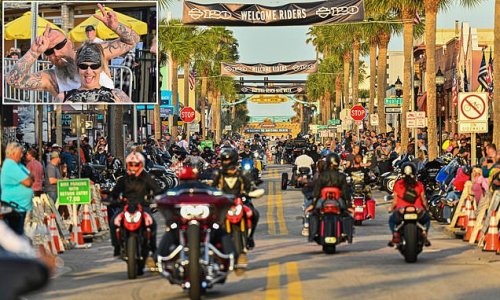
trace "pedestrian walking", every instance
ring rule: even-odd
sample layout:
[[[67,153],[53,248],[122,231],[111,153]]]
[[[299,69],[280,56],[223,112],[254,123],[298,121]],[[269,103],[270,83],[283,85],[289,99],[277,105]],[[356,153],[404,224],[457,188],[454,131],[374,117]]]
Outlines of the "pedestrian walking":
[[[37,151],[34,149],[29,149],[26,154],[26,161],[27,163],[26,167],[30,172],[33,176],[34,180],[32,187],[34,196],[40,196],[43,192],[44,171],[43,166],[36,158],[37,156]]]
[[[13,212],[9,214],[5,217],[5,221],[13,231],[20,235],[24,234],[24,226],[26,215],[26,213],[32,210],[32,202],[33,192],[32,187],[34,180],[33,176],[25,166],[21,162],[22,154],[22,146],[15,142],[7,144],[6,151],[6,158],[4,162],[0,176],[1,195],[0,197],[2,205],[13,207]]]
[[[55,202],[57,198],[57,181],[62,178],[61,169],[60,171],[59,165],[61,161],[60,157],[58,152],[53,151],[51,154],[51,159],[49,163],[46,168],[45,190],[51,199]]]

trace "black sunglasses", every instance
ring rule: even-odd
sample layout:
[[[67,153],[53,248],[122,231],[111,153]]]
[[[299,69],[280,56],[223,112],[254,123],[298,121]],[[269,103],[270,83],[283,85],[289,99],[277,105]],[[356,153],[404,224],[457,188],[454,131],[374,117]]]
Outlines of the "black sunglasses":
[[[78,64],[78,68],[82,70],[87,70],[89,68],[93,69],[91,70],[96,70],[100,68],[101,66],[101,64],[89,64],[91,65],[85,64]]]
[[[54,54],[54,50],[60,50],[65,46],[67,42],[67,38],[66,37],[63,41],[57,44],[52,48],[47,49],[44,53],[47,56],[53,55]]]
[[[139,166],[141,164],[139,163],[128,163],[128,166],[135,167]]]

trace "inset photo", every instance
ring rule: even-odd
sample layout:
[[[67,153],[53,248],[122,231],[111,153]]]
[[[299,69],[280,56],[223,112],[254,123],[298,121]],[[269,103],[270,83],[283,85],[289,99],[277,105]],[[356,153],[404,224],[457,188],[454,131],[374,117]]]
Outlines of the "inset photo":
[[[156,36],[158,25],[157,21],[158,5],[157,1],[75,1],[64,2],[36,1],[31,2],[13,1],[2,1],[3,31],[2,49],[3,61],[2,104],[124,104],[156,104],[158,100],[158,60],[156,56],[157,41]]]

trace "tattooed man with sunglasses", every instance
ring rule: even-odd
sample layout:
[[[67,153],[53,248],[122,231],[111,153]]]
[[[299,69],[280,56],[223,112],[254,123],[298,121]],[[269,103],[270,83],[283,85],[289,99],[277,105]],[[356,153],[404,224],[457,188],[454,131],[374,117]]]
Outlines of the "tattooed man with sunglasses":
[[[58,94],[79,88],[81,83],[76,61],[77,60],[73,42],[69,40],[65,33],[51,28],[47,25],[45,32],[35,40],[29,51],[18,61],[9,73],[7,77],[7,83],[15,88],[39,91],[47,91],[56,97]],[[116,14],[112,11],[106,11],[102,5],[97,4],[102,14],[95,13],[94,17],[102,22],[119,36],[118,39],[100,44],[104,51],[104,59],[107,60],[120,56],[136,46],[140,38],[137,33],[130,28],[118,22]],[[43,53],[54,66],[54,68],[30,74],[30,69],[32,66]],[[113,90],[114,86],[112,80],[104,72],[100,78],[100,84]]]

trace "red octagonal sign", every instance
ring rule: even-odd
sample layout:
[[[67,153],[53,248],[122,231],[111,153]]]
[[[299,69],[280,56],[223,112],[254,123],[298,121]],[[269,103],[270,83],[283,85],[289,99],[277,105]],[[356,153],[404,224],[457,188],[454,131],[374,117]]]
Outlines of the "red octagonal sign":
[[[359,105],[355,105],[355,106],[351,108],[350,113],[352,118],[357,121],[360,121],[364,119],[366,115],[366,111],[364,107]]]
[[[195,118],[195,111],[193,108],[189,107],[185,107],[181,109],[180,113],[180,117],[183,122],[187,123],[191,123]]]

